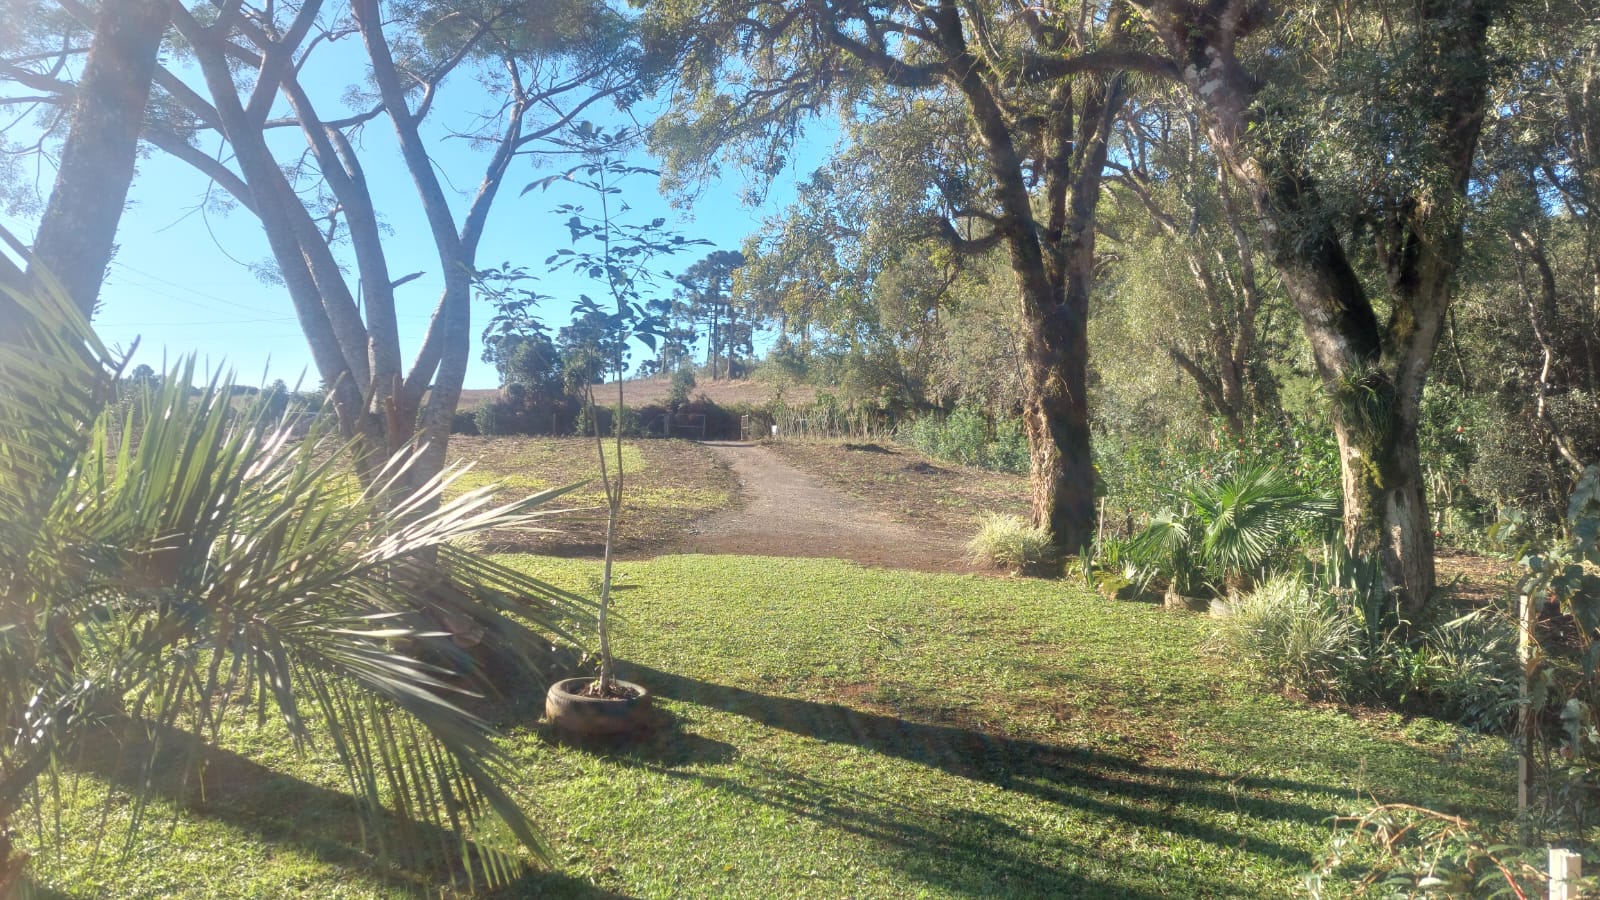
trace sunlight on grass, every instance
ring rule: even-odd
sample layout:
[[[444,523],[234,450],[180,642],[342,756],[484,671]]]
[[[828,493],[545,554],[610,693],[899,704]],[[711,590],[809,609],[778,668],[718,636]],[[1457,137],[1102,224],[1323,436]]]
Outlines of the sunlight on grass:
[[[520,777],[514,788],[545,824],[560,872],[534,875],[506,896],[599,897],[605,890],[638,897],[1287,896],[1326,843],[1330,818],[1370,796],[1449,809],[1474,819],[1505,814],[1510,780],[1499,765],[1503,742],[1390,716],[1365,719],[1257,693],[1220,662],[1200,655],[1207,620],[1081,594],[1060,583],[874,570],[827,560],[683,556],[618,564],[617,643],[622,675],[652,687],[672,724],[632,749],[595,753],[553,745],[537,719],[541,690],[517,690],[517,702],[494,709]],[[295,754],[275,723],[241,734],[235,748],[271,766],[227,768],[229,788],[136,848],[129,866],[85,864],[74,848],[36,860],[41,880],[71,896],[397,896],[407,884],[439,884],[444,872],[389,871],[359,855],[360,838],[334,814],[342,800],[336,772],[323,756]],[[596,562],[520,556],[502,558],[569,588],[588,590]],[[67,809],[69,834],[84,847],[98,825],[87,802]],[[86,791],[105,790],[102,774],[83,778]]]

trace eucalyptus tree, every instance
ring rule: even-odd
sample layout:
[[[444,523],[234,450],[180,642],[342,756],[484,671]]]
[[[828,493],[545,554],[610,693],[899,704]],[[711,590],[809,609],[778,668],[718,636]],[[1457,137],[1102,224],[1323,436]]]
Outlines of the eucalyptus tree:
[[[982,181],[957,207],[932,210],[910,194],[907,212],[959,254],[1003,248],[1012,263],[1025,339],[1024,417],[1029,438],[1033,517],[1061,546],[1076,550],[1092,539],[1094,473],[1090,457],[1086,324],[1094,264],[1094,219],[1111,131],[1129,89],[1125,69],[1141,67],[1151,57],[1131,52],[1141,33],[1129,27],[1129,4],[997,0],[863,3],[846,0],[714,0],[708,3],[663,2],[648,9],[649,25],[679,63],[674,112],[657,125],[658,140],[674,170],[689,178],[715,164],[705,148],[720,147],[761,174],[781,169],[808,117],[828,108],[871,120],[878,108],[928,100],[963,109],[962,129],[983,151]]]
[[[192,165],[215,191],[259,219],[271,250],[270,274],[285,286],[344,431],[367,447],[361,472],[369,480],[390,452],[412,443],[425,447],[423,471],[439,469],[470,353],[470,302],[479,246],[492,204],[512,163],[602,99],[627,102],[636,87],[635,49],[628,17],[595,0],[454,4],[360,0],[346,7],[310,0],[297,5],[229,3],[191,8],[172,3],[171,57],[191,65],[156,64],[154,95],[144,113],[143,141]],[[403,358],[398,325],[402,286],[424,273],[398,271],[385,248],[387,187],[368,181],[363,129],[385,119],[392,128],[436,252],[441,289],[424,338],[408,365]],[[0,65],[0,75],[51,102],[64,103],[78,91],[70,53],[94,12],[77,0],[40,0],[38,17],[61,33],[64,50],[53,56],[34,42]],[[476,190],[464,207],[452,202],[434,158],[441,139],[472,141],[488,151]],[[352,43],[370,80],[338,90],[309,74]],[[461,107],[439,112],[447,80],[477,85],[482,106],[464,120]],[[275,137],[298,133],[302,147]]]
[[[1208,150],[1200,123],[1188,105],[1152,87],[1149,102],[1129,102],[1109,183],[1110,207],[1102,217],[1102,237],[1109,245],[1107,300],[1120,306],[1125,322],[1138,322],[1136,340],[1171,360],[1193,385],[1207,414],[1221,420],[1233,436],[1241,436],[1258,417],[1276,412],[1276,385],[1267,354],[1273,313],[1282,300],[1270,271],[1261,271],[1259,230],[1247,211],[1231,176]]]
[[[1464,241],[1463,222],[1493,68],[1491,24],[1509,8],[1508,0],[1428,0],[1414,4],[1355,7],[1343,2],[1313,2],[1281,7],[1245,0],[1148,0],[1137,3],[1139,25],[1165,48],[1159,66],[1186,87],[1204,122],[1209,145],[1251,201],[1269,257],[1300,316],[1320,376],[1330,393],[1342,460],[1345,540],[1354,554],[1382,559],[1385,583],[1412,613],[1427,602],[1435,585],[1433,546],[1417,440],[1422,394],[1449,305]]]

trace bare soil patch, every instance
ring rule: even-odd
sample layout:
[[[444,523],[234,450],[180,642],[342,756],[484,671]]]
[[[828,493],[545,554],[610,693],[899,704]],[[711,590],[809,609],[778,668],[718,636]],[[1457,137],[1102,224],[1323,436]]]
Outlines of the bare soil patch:
[[[855,502],[921,534],[927,535],[959,548],[975,533],[980,515],[985,512],[1026,514],[1029,508],[1029,489],[1026,477],[933,461],[913,449],[895,445],[866,445],[824,441],[785,441],[766,444],[779,458],[801,470],[813,474],[850,496]]]
[[[684,552],[835,558],[852,560],[867,565],[941,572],[970,570],[958,541],[898,522],[872,505],[831,485],[827,480],[790,464],[768,444],[719,442],[705,445],[738,477],[740,506],[693,524],[679,547]]]

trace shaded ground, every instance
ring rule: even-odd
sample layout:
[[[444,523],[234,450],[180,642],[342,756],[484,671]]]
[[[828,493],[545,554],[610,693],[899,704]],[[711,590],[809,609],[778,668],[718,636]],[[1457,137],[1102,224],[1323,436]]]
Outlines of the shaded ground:
[[[296,751],[278,718],[247,715],[210,751],[204,794],[158,765],[148,827],[132,854],[120,854],[129,791],[141,778],[108,743],[74,764],[74,788],[63,794],[63,833],[28,843],[45,896],[66,898],[403,897],[878,898],[1276,898],[1294,896],[1329,844],[1331,817],[1379,801],[1415,803],[1489,824],[1507,819],[1515,793],[1499,739],[1477,737],[1430,720],[1311,707],[1262,692],[1221,660],[1197,654],[1208,620],[1095,597],[1062,582],[933,575],[823,560],[685,555],[621,564],[617,643],[622,673],[657,692],[660,728],[634,745],[582,749],[556,743],[538,719],[540,691],[521,691],[488,712],[502,729],[509,792],[534,812],[551,848],[551,867],[489,896],[452,882],[454,847],[414,861],[380,860],[348,818],[351,801],[326,741]],[[595,570],[591,560],[503,559],[569,589],[584,590]],[[490,826],[474,830],[473,846],[506,848],[505,836]],[[119,754],[135,764],[146,758],[136,740]]]
[[[675,548],[682,552],[830,558],[846,559],[869,565],[936,571],[966,571],[961,542],[944,533],[927,531],[894,521],[872,502],[843,493],[819,476],[797,469],[766,444],[721,442],[704,444],[739,481],[740,506],[694,523]]]

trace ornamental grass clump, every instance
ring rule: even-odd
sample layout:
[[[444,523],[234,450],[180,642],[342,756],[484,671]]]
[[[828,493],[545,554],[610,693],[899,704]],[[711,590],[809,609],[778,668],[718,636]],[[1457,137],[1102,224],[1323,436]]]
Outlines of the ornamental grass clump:
[[[1358,624],[1298,574],[1285,574],[1270,578],[1232,603],[1229,616],[1220,620],[1210,649],[1239,662],[1274,687],[1295,691],[1309,698],[1341,697],[1349,668],[1359,662],[1361,636]]]
[[[982,518],[978,533],[967,544],[969,558],[975,563],[1024,574],[1045,574],[1056,564],[1057,558],[1050,533],[1047,528],[1031,526],[1020,516],[989,513]]]

